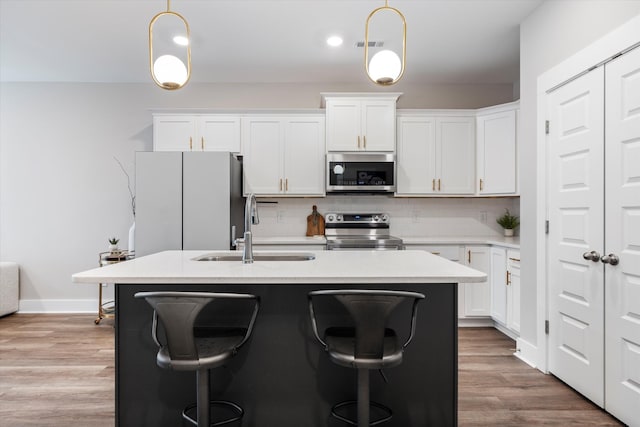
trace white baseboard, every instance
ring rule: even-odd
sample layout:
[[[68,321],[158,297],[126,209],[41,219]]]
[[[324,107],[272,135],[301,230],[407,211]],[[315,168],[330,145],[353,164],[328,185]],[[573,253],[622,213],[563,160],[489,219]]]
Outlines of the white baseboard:
[[[500,323],[495,321],[493,321],[493,325],[495,329],[496,329],[516,342],[519,337],[518,334]]]
[[[458,327],[494,327],[493,319],[486,317],[488,318],[458,318]]]
[[[47,299],[43,300],[39,299],[21,299],[19,302],[19,309],[18,313],[91,313],[96,314],[98,307],[98,299]]]
[[[521,338],[516,339],[516,351],[513,356],[515,356],[532,367],[537,369],[537,363],[536,363],[538,352],[537,347],[532,344]]]

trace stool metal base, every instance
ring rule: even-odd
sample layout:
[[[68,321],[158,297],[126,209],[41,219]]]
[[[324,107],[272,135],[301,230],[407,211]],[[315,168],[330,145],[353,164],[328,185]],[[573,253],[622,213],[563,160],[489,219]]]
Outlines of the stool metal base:
[[[213,422],[209,425],[213,427],[227,424],[235,422],[241,420],[244,414],[243,409],[235,403],[227,401],[210,401],[210,405],[216,405],[228,408],[237,415],[230,418],[224,420]],[[183,410],[182,415],[185,420],[196,426],[198,425],[197,419],[189,415],[188,412],[192,411],[197,409],[197,404],[195,403],[188,406]]]
[[[331,415],[335,418],[340,420],[348,424],[357,426],[358,424],[357,420],[353,420],[341,415],[336,411],[347,406],[353,406],[357,405],[357,401],[352,400],[340,402],[334,405],[331,410]],[[375,426],[387,421],[391,419],[393,415],[392,410],[386,406],[376,402],[370,401],[369,405],[383,411],[387,414],[381,418],[380,418],[369,423],[370,426]]]

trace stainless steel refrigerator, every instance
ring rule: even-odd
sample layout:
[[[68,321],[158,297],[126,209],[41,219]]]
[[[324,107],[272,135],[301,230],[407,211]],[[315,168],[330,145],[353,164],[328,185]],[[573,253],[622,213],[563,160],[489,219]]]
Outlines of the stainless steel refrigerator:
[[[142,256],[165,250],[230,250],[234,237],[241,237],[244,231],[242,184],[242,161],[229,152],[136,152],[136,222],[135,235],[136,257]]]

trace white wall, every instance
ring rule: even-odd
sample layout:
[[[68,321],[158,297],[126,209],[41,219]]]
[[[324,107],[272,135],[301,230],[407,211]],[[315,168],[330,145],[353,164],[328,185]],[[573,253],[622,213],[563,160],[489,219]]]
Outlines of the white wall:
[[[97,266],[99,252],[106,250],[109,236],[122,238],[121,247],[126,247],[127,231],[133,219],[126,179],[113,157],[117,157],[134,178],[134,152],[152,148],[152,122],[150,109],[174,107],[219,108],[319,108],[321,92],[373,91],[372,85],[325,85],[311,84],[279,85],[273,84],[235,85],[191,84],[179,91],[168,92],[147,84],[33,83],[2,83],[0,87],[0,260],[15,261],[21,265],[21,311],[94,311],[97,298],[96,286],[71,284],[70,274]],[[401,82],[392,89],[407,93],[399,99],[398,108],[477,108],[512,101],[511,85],[407,86]]]
[[[542,126],[543,117],[538,119],[536,109],[537,97],[536,86],[538,76],[640,13],[640,1],[634,0],[619,1],[615,0],[566,0],[545,2],[522,23],[520,38],[520,122],[519,133],[520,145],[521,207],[522,308],[521,338],[533,347],[537,345],[536,332],[544,320],[537,317],[536,294],[537,287],[546,285],[536,267],[543,260],[538,259],[538,252],[544,244],[544,213],[539,210],[539,203],[543,198],[543,188],[538,185],[545,166],[537,163],[536,126]]]

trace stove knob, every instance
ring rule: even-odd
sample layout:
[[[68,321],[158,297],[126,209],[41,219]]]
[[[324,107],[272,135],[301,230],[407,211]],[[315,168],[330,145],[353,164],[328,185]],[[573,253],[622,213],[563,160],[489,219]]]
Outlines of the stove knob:
[[[333,222],[334,218],[334,216],[333,215],[329,215],[328,214],[327,219],[329,222]]]
[[[342,219],[342,215],[337,215],[336,220],[338,221],[342,221],[343,217]]]
[[[379,222],[380,221],[380,217],[377,215],[376,214],[373,218],[374,223],[375,222]]]
[[[388,215],[384,214],[383,216],[382,214],[382,220],[383,222],[387,222],[389,219]]]

